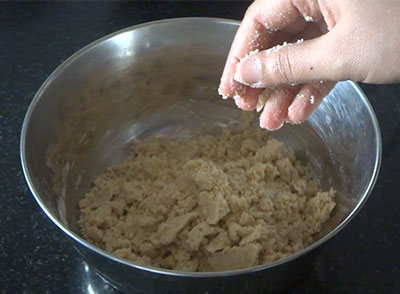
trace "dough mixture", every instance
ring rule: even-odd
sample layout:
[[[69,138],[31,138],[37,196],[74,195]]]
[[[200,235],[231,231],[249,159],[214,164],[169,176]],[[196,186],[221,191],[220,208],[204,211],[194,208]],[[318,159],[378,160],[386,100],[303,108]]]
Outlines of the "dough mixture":
[[[125,161],[108,169],[106,173],[97,178],[92,188],[80,202],[80,227],[84,238],[99,247],[119,257],[143,264],[161,268],[191,271],[219,271],[250,267],[275,261],[299,251],[313,242],[313,236],[320,231],[322,225],[329,217],[335,205],[335,191],[321,191],[316,181],[311,178],[306,168],[277,140],[269,138],[265,130],[248,127],[237,129],[223,129],[220,135],[209,135],[186,139],[153,138],[137,145]]]

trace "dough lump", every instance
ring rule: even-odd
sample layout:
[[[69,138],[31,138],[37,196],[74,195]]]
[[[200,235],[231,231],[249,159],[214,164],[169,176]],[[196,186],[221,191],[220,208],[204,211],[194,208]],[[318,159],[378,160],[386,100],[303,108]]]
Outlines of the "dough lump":
[[[93,187],[80,202],[80,226],[83,237],[100,248],[119,257],[139,263],[161,268],[191,271],[216,271],[238,269],[273,262],[299,251],[313,242],[313,236],[320,231],[322,225],[329,217],[335,205],[335,193],[333,189],[323,192],[309,174],[306,167],[284,148],[283,143],[268,137],[266,131],[250,127],[243,127],[239,129],[223,129],[219,135],[208,135],[185,139],[152,138],[135,146],[129,157],[123,162],[110,168],[95,180]]]

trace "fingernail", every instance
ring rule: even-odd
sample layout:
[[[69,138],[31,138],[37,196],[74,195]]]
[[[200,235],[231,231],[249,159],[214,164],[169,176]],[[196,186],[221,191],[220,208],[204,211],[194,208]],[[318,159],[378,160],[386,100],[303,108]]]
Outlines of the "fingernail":
[[[240,100],[240,96],[236,95],[232,98],[234,98],[234,101],[237,107],[240,108],[241,108],[240,102],[239,98]]]
[[[276,131],[278,130],[284,125],[285,121],[283,120],[280,124],[275,127],[273,127],[269,126],[269,122],[265,120],[261,120],[260,118],[259,125],[260,127],[268,131]]]
[[[218,92],[220,96],[221,94],[222,98],[223,99],[225,100],[229,98],[228,96],[224,94],[221,88],[221,84],[218,88]]]
[[[247,59],[243,59],[238,65],[237,70],[235,74],[234,79],[239,82],[250,86],[257,86],[261,81],[261,74],[262,69],[261,67],[261,63],[259,59],[249,58]]]

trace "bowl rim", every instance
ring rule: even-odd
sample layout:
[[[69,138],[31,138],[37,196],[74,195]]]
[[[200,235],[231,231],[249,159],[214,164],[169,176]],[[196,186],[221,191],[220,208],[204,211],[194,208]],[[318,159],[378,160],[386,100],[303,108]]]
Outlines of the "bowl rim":
[[[274,262],[242,269],[212,272],[194,272],[164,269],[140,264],[114,256],[107,252],[94,246],[72,231],[58,218],[52,213],[48,207],[42,200],[39,193],[32,180],[30,173],[30,168],[26,156],[26,137],[31,118],[43,92],[45,92],[49,85],[60,75],[62,71],[77,59],[101,43],[106,41],[120,34],[148,27],[174,23],[198,22],[202,22],[218,24],[225,24],[239,27],[240,21],[222,18],[202,17],[183,17],[181,18],[171,18],[143,23],[128,27],[114,32],[92,42],[76,52],[57,67],[43,83],[35,95],[28,109],[23,122],[20,139],[20,158],[24,176],[31,193],[41,208],[50,220],[69,237],[84,247],[108,259],[136,269],[158,274],[179,277],[193,278],[222,277],[247,274],[276,267],[283,264],[290,262],[312,251],[333,237],[347,225],[361,209],[370,195],[377,180],[381,164],[382,152],[382,139],[378,121],[374,111],[364,92],[357,84],[351,81],[346,81],[342,83],[349,83],[361,97],[364,105],[367,109],[373,123],[374,132],[376,136],[376,148],[374,168],[371,179],[360,200],[347,217],[340,222],[335,228],[323,237],[300,251],[294,254]]]

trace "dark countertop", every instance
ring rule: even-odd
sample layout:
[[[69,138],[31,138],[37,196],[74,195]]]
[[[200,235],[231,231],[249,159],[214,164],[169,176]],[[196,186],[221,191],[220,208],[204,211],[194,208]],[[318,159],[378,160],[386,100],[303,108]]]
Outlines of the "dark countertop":
[[[19,157],[19,137],[23,118],[30,102],[44,80],[60,63],[86,44],[114,31],[136,24],[158,19],[186,16],[205,16],[241,19],[248,4],[244,1],[188,2],[152,2],[134,2],[57,2],[25,3],[0,2],[0,200],[0,293],[116,293],[89,271],[85,271],[85,264],[61,231],[46,217],[34,200],[27,188],[21,172]],[[400,85],[362,85],[374,108],[381,127],[383,142],[383,159],[381,172],[374,191],[361,211],[349,225],[325,246],[315,268],[289,293],[400,293]]]

